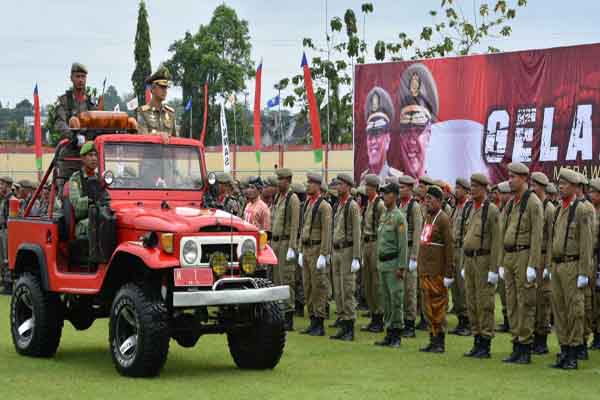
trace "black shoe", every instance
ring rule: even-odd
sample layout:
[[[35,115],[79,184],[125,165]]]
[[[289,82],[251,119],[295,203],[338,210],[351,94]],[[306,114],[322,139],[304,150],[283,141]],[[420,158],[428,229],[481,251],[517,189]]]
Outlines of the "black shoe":
[[[391,329],[392,333],[390,341],[388,345],[390,347],[395,348],[399,348],[401,345],[401,330],[396,328]]]
[[[416,327],[417,330],[426,331],[427,331],[429,327],[428,324],[427,320],[422,316],[421,315],[421,319],[419,323]]]
[[[521,350],[519,356],[515,362],[517,364],[530,364],[531,362],[531,351],[532,345],[530,344],[520,344],[520,348]]]
[[[431,334],[430,335],[430,341],[428,345],[424,347],[419,349],[420,352],[431,352],[431,350],[434,346],[435,337]]]
[[[549,350],[547,344],[547,335],[535,335],[534,337],[534,341],[532,350],[532,354],[539,355],[541,355],[549,353]]]
[[[343,321],[343,322],[345,326],[345,331],[343,335],[339,339],[339,340],[346,341],[354,341],[354,320],[345,320],[347,321]]]
[[[497,326],[496,331],[499,332],[505,333],[509,332],[510,329],[508,319],[506,315],[505,315],[503,319],[503,323]]]
[[[600,333],[594,333],[593,340],[589,348],[591,350],[600,350]]]
[[[454,330],[449,333],[451,334],[461,336],[470,336],[471,332],[469,326],[469,322],[467,318],[468,317],[460,316],[459,315],[458,320],[459,321],[457,326]]]
[[[329,328],[340,328],[341,326],[340,322],[341,322],[339,318],[338,318],[334,321],[335,322],[331,324],[330,323]]]
[[[575,346],[574,346],[576,354],[576,359],[582,361],[588,360],[589,358],[588,352],[586,343],[581,345]]]
[[[415,328],[415,322],[411,320],[406,320],[404,329],[401,332],[401,336],[407,338],[414,338],[416,337]]]
[[[295,305],[295,315],[298,317],[304,317],[304,306],[302,303],[298,302],[296,302]]]
[[[335,335],[330,336],[330,339],[338,339],[338,340],[345,336],[347,328],[346,321],[344,320],[339,320],[341,321],[336,321],[338,330],[337,331]]]
[[[560,353],[557,354],[555,363],[550,366],[552,368],[562,369],[564,364],[568,357],[568,353],[569,351],[568,346],[561,345],[560,347],[561,349]]]
[[[294,331],[293,325],[294,323],[293,317],[294,319],[294,312],[292,311],[290,311],[285,313],[284,330],[287,331]]]
[[[438,336],[434,337],[434,342],[429,352],[432,353],[444,353],[445,351],[445,334],[441,332]]]
[[[305,329],[300,332],[300,334],[310,334],[315,328],[316,322],[316,318],[312,316],[310,318],[310,325]]]
[[[462,354],[466,357],[472,357],[480,351],[481,341],[481,336],[477,335],[474,338],[473,342],[473,346],[469,352]]]
[[[384,329],[383,324],[383,315],[381,314],[373,314],[370,323],[366,326],[362,327],[360,330],[364,332],[379,333],[383,332]]]
[[[511,354],[506,358],[502,360],[503,362],[508,363],[513,363],[519,358],[520,354],[520,346],[522,345],[516,342],[513,342],[513,349]]]
[[[487,359],[491,358],[491,338],[488,338],[480,337],[480,343],[479,350],[471,357],[476,358],[483,359]]]
[[[315,326],[313,330],[308,334],[311,336],[325,336],[324,322],[324,318],[315,318]]]
[[[392,334],[392,329],[390,328],[389,330],[388,328],[385,336],[383,340],[375,342],[374,345],[379,346],[389,346],[390,342],[391,344]]]
[[[578,346],[567,346],[567,356],[562,365],[561,368],[565,370],[574,370],[578,369]]]

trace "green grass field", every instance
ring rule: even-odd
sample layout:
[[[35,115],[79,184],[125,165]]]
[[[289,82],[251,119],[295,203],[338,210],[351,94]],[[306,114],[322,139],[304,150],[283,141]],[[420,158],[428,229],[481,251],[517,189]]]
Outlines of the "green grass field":
[[[168,361],[160,377],[153,379],[130,379],[120,377],[113,367],[107,344],[108,330],[106,320],[97,321],[89,331],[77,332],[66,321],[60,348],[54,359],[35,359],[18,356],[14,350],[9,329],[9,297],[0,296],[0,399],[104,399],[108,400],[193,398],[202,399],[422,399],[600,399],[600,352],[591,353],[591,361],[580,363],[580,370],[571,372],[559,371],[547,367],[554,359],[554,354],[535,358],[531,366],[510,366],[499,361],[509,352],[509,336],[501,333],[492,345],[493,357],[489,360],[474,360],[462,358],[462,353],[469,349],[473,338],[448,337],[446,355],[420,354],[417,349],[428,341],[428,334],[420,331],[417,338],[404,340],[401,349],[376,348],[373,343],[380,335],[359,333],[355,343],[341,343],[324,338],[307,337],[296,332],[289,334],[284,357],[274,371],[241,371],[236,368],[229,354],[225,336],[202,337],[194,349],[183,349],[172,340]],[[296,319],[296,329],[307,326],[307,320]],[[554,336],[551,343],[553,353],[558,349]],[[457,321],[451,315],[449,323],[453,327]]]

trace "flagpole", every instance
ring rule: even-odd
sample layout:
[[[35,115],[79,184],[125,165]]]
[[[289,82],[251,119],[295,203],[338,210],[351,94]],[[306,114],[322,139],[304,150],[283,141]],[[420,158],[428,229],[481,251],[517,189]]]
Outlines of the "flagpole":
[[[279,129],[280,133],[279,154],[279,168],[283,168],[284,160],[283,154],[283,150],[282,146],[284,142],[284,137],[282,128],[281,117],[281,98],[280,93],[281,89],[279,87],[278,90],[278,109]]]
[[[237,122],[235,106],[236,104],[236,98],[234,93],[234,99],[232,107],[233,108],[234,124],[234,135],[233,156],[233,176],[235,180],[235,178],[237,173],[236,169],[237,165],[237,144],[238,146],[237,139]]]

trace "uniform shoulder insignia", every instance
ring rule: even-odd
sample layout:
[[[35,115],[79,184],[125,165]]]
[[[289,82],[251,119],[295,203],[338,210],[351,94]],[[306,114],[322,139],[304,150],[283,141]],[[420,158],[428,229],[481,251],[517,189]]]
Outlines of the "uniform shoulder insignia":
[[[176,112],[175,111],[174,108],[173,108],[167,104],[164,104],[163,107],[168,111],[172,113]]]
[[[141,108],[139,108],[141,112],[145,112],[149,110],[150,110],[150,105],[146,104],[141,106],[139,107]]]

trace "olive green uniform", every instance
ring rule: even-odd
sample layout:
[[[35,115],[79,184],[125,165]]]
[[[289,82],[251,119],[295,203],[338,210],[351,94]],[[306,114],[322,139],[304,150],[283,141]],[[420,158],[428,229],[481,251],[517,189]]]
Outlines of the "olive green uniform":
[[[468,313],[472,333],[475,337],[479,336],[488,339],[493,338],[495,326],[495,285],[488,282],[488,272],[497,273],[502,234],[499,218],[499,210],[494,204],[487,201],[480,205],[474,203],[466,223],[463,243],[464,253],[464,268]]]
[[[408,242],[406,220],[402,212],[396,206],[392,209],[386,209],[379,221],[377,243],[378,267],[380,283],[380,291],[381,303],[384,309],[384,323],[386,329],[404,329],[404,309],[403,305],[404,299],[404,281],[396,276],[396,272],[401,269],[407,270],[408,264]]]
[[[566,208],[560,205],[556,213],[552,238],[552,277],[551,281],[552,299],[552,305],[556,332],[560,346],[578,346],[583,343],[584,331],[584,316],[585,288],[577,288],[578,275],[588,275],[593,243],[592,230],[593,221],[589,211],[581,203],[577,206],[574,212],[569,210],[574,206],[574,201]],[[569,212],[573,212],[573,221],[569,224]]]
[[[87,182],[89,178],[83,170],[74,172],[69,181],[69,200],[73,208],[75,216],[77,222],[75,231],[76,237],[81,238],[87,237],[88,229],[88,218],[89,204],[91,200],[88,196],[87,189]],[[97,179],[99,174],[95,173]]]
[[[465,282],[461,275],[461,271],[463,268],[463,241],[465,233],[465,224],[471,210],[472,204],[466,196],[462,203],[458,204],[450,212],[443,210],[451,217],[452,223],[453,237],[455,238],[454,251],[454,259],[455,271],[454,282],[451,288],[453,307],[457,317],[461,319],[467,317],[467,309],[465,291]]]
[[[400,204],[400,210],[404,213],[407,224],[407,232],[409,259],[416,260],[418,256],[419,244],[423,221],[423,216],[420,205],[417,200],[412,198],[408,201]],[[411,272],[407,270],[405,274],[404,287],[404,313],[406,321],[415,321],[417,317],[418,299],[418,274],[416,269]],[[409,215],[409,205],[412,202]]]
[[[317,261],[320,255],[327,257],[331,254],[331,243],[332,209],[328,202],[324,199],[320,202],[317,200],[313,201],[309,198],[307,200],[303,215],[303,225],[301,229],[301,252],[303,255],[303,270],[304,292],[308,311],[311,317],[325,319],[327,316],[326,308],[329,289],[329,276],[328,265],[321,269],[317,269]],[[312,219],[313,209],[317,204],[318,201],[319,203],[314,219]]]
[[[290,189],[284,194],[277,194],[273,208],[272,231],[272,246],[278,260],[278,266],[273,272],[273,280],[276,285],[288,285],[290,288],[290,298],[286,305],[285,312],[290,312],[294,310],[295,300],[295,281],[296,259],[287,260],[288,249],[292,249],[295,253],[298,249],[298,245],[297,240],[298,236],[300,209],[300,203],[297,195]]]
[[[138,129],[139,134],[156,134],[161,132],[165,132],[172,136],[176,136],[175,110],[167,104],[161,104],[160,108],[155,107],[150,104],[147,104],[139,107],[137,115]]]
[[[379,273],[377,269],[377,254],[376,250],[377,232],[378,220],[385,211],[383,201],[380,197],[376,197],[372,200],[369,200],[363,216],[363,230],[362,239],[363,243],[362,252],[362,275],[366,298],[368,307],[371,314],[380,315],[383,313],[382,306],[379,296]]]
[[[543,274],[544,268],[550,270],[552,255],[551,243],[550,240],[552,232],[552,228],[555,212],[555,207],[547,198],[543,203],[544,226],[543,227],[542,254],[542,265],[538,268],[537,275],[536,317],[535,330],[535,334],[546,336],[551,332],[551,286],[550,279],[544,278]]]
[[[544,221],[541,202],[534,192],[530,192],[524,211],[521,214],[521,198],[517,202],[515,196],[507,205],[504,212],[503,255],[501,264],[505,270],[505,280],[508,316],[513,343],[517,344],[530,345],[532,342],[535,323],[536,297],[536,281],[528,282],[526,275],[527,268],[531,267],[537,270],[542,263],[541,253]]]

